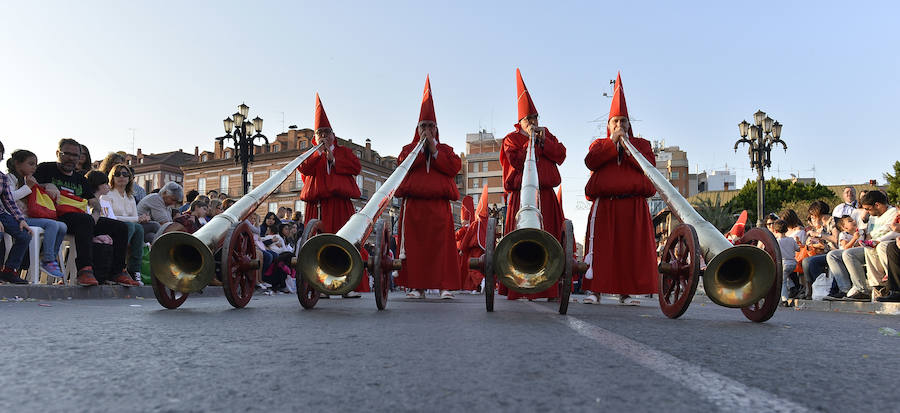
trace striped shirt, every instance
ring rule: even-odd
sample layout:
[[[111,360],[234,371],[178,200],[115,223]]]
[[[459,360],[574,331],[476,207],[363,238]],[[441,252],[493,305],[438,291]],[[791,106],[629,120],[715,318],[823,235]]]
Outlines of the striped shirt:
[[[0,173],[0,207],[2,207],[2,212],[8,213],[14,216],[18,222],[25,221],[24,215],[17,205],[13,197],[10,182],[6,174]]]

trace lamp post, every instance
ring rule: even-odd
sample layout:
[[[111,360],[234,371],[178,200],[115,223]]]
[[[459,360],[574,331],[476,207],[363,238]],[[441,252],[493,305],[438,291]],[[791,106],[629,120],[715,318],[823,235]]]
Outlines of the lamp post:
[[[256,139],[262,139],[266,145],[269,139],[261,133],[263,123],[263,119],[258,116],[250,121],[248,116],[249,106],[243,103],[238,106],[238,112],[223,120],[226,135],[215,139],[223,142],[230,139],[234,142],[235,152],[234,158],[236,163],[241,163],[242,169],[242,185],[243,195],[246,195],[249,189],[248,172],[248,164],[254,160],[253,146]]]
[[[758,198],[757,203],[757,227],[763,227],[763,221],[765,193],[764,169],[771,166],[771,150],[773,145],[781,144],[786,153],[787,145],[781,138],[782,124],[767,116],[765,112],[758,110],[754,115],[755,124],[751,125],[745,120],[738,125],[741,138],[734,145],[735,153],[741,143],[747,143],[751,167],[756,169],[758,174],[757,185]]]

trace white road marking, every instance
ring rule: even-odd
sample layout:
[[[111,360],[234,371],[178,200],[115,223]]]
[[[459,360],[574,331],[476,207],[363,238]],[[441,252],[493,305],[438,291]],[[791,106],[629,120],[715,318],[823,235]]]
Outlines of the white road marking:
[[[610,331],[590,324],[575,317],[569,315],[558,319],[577,333],[598,343],[618,354],[642,366],[687,388],[721,409],[728,411],[806,412],[810,410],[806,407],[763,390],[746,385],[708,369],[688,362],[646,345]],[[556,310],[536,304],[533,306],[541,311],[556,314]]]

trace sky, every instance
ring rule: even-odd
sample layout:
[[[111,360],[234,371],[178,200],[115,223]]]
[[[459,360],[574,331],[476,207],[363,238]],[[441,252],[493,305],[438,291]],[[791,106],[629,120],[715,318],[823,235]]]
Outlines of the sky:
[[[516,123],[515,69],[520,68],[544,124],[568,147],[568,157],[562,167],[565,213],[583,232],[588,206],[582,194],[589,173],[582,162],[590,142],[602,133],[609,107],[610,80],[620,72],[635,133],[686,150],[692,172],[731,169],[740,184],[754,175],[745,148],[733,152],[740,122],[761,109],[784,125],[782,136],[789,150],[773,149],[770,176],[816,177],[823,184],[859,183],[882,178],[900,156],[896,128],[900,90],[900,2],[779,1],[775,2],[548,1],[255,1],[0,1],[4,24],[0,26],[0,139],[7,149],[30,148],[43,161],[53,159],[56,141],[66,136],[87,144],[96,159],[111,151],[155,153],[174,150],[213,149],[213,138],[224,133],[221,121],[245,101],[251,116],[265,119],[263,132],[272,138],[289,126],[312,127],[315,92],[319,93],[337,135],[360,142],[369,137],[380,155],[395,155],[413,136],[426,74],[430,74],[441,140],[463,152],[465,134],[485,129],[502,138]]]

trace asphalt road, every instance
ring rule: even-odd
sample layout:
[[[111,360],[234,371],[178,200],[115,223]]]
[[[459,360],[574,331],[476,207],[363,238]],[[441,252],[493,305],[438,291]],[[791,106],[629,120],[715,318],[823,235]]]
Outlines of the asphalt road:
[[[893,316],[780,310],[769,322],[758,324],[747,321],[738,310],[696,304],[679,320],[666,319],[650,299],[640,306],[571,304],[568,317],[556,314],[556,304],[498,300],[495,313],[485,313],[482,296],[458,295],[456,300],[409,301],[392,294],[387,311],[377,311],[371,293],[360,299],[321,300],[315,310],[302,310],[294,295],[260,296],[242,310],[232,309],[224,298],[190,298],[179,310],[164,310],[153,300],[125,299],[0,303],[0,367],[0,411],[78,412],[83,411],[562,411],[897,411],[894,388],[900,369],[900,338],[878,333],[881,326],[900,330],[900,318]]]

